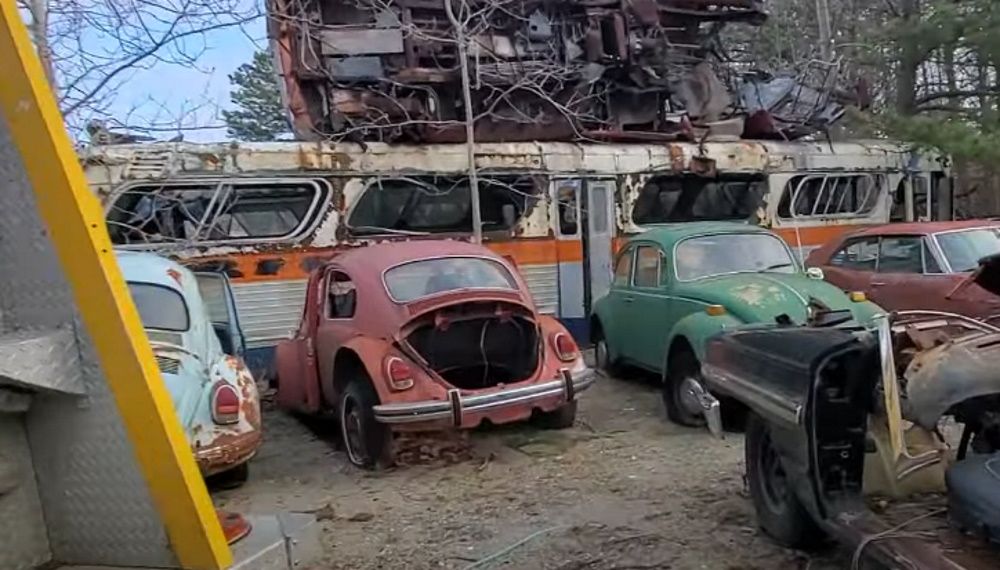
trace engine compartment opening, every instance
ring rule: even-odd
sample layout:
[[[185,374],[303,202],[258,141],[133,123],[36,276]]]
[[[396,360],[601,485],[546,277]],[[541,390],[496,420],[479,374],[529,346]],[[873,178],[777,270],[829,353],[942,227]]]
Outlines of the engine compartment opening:
[[[459,389],[480,389],[527,380],[534,374],[539,365],[539,333],[537,324],[527,312],[493,304],[471,303],[438,311],[432,316],[421,319],[407,337],[407,341],[445,381]]]

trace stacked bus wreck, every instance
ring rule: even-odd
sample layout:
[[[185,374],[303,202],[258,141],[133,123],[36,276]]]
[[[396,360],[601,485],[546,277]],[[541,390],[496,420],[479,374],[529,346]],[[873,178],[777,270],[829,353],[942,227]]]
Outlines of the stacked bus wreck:
[[[301,139],[400,142],[463,142],[466,138],[466,88],[477,142],[577,140],[652,141],[701,139],[706,137],[791,139],[823,128],[843,116],[843,103],[862,103],[857,90],[837,88],[838,66],[814,62],[793,76],[771,77],[727,56],[726,30],[731,26],[760,26],[767,18],[762,0],[588,0],[552,2],[533,0],[351,0],[274,0],[271,4],[271,37],[295,134]]]

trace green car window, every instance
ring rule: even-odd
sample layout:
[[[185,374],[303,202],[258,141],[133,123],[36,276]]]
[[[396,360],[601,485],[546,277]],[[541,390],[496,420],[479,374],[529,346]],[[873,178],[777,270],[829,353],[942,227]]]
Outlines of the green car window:
[[[628,285],[630,280],[631,273],[632,257],[634,249],[630,248],[624,251],[618,259],[615,269],[614,280],[614,285],[619,287]]]
[[[742,234],[737,233],[702,236],[685,239],[677,245],[675,257],[676,273],[680,281],[691,281],[713,276],[738,273],[761,272],[795,273],[797,268],[788,248],[780,239],[773,235],[762,233]]]
[[[661,257],[658,248],[651,246],[639,246],[637,250],[636,259],[636,268],[634,280],[634,286],[644,288],[654,288],[658,286],[660,281],[660,261]]]

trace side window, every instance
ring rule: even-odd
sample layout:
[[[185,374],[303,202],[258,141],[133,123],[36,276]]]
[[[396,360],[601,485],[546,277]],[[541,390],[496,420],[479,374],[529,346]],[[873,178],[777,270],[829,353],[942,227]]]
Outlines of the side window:
[[[924,272],[931,274],[942,273],[942,270],[936,259],[929,248],[928,242],[928,238],[923,238],[922,243],[924,266]]]
[[[176,183],[132,186],[119,194],[108,211],[106,222],[114,245],[140,244],[146,246],[175,243],[224,243],[239,240],[284,240],[297,239],[325,212],[331,193],[326,183],[311,180],[247,181],[220,180],[201,183]]]
[[[864,215],[874,209],[884,190],[885,184],[883,176],[871,175],[834,175],[814,174],[794,177],[787,183],[778,207],[778,214],[781,218],[844,217]]]
[[[832,256],[830,262],[831,265],[853,270],[874,272],[878,261],[878,237],[869,237],[850,241]]]
[[[632,260],[634,249],[632,248],[627,248],[620,256],[617,261],[615,268],[614,281],[614,285],[618,287],[628,286],[631,274]]]
[[[660,282],[661,260],[660,252],[658,248],[651,246],[641,246],[637,248],[636,261],[636,268],[633,283],[635,287],[650,288],[654,288],[658,286]]]
[[[891,237],[883,237],[880,243],[877,272],[882,273],[923,273],[923,263],[922,259],[923,241],[920,237],[904,236],[895,236]]]
[[[575,184],[565,184],[559,186],[556,193],[558,217],[559,234],[563,236],[572,236],[577,235],[579,228],[579,203],[578,199],[579,193],[579,185]]]
[[[341,272],[333,272],[330,277],[328,282],[327,301],[327,316],[331,319],[348,319],[353,317],[355,313],[356,299],[356,290],[354,285],[349,276]]]

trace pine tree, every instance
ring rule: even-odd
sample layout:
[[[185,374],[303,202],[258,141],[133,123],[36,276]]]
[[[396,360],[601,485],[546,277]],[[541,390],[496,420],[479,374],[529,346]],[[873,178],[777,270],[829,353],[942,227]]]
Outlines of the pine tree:
[[[273,141],[290,132],[277,81],[277,77],[271,55],[265,51],[256,51],[250,63],[242,65],[229,76],[233,89],[230,94],[232,102],[237,109],[230,111],[222,111],[229,135],[237,140],[254,141]]]

